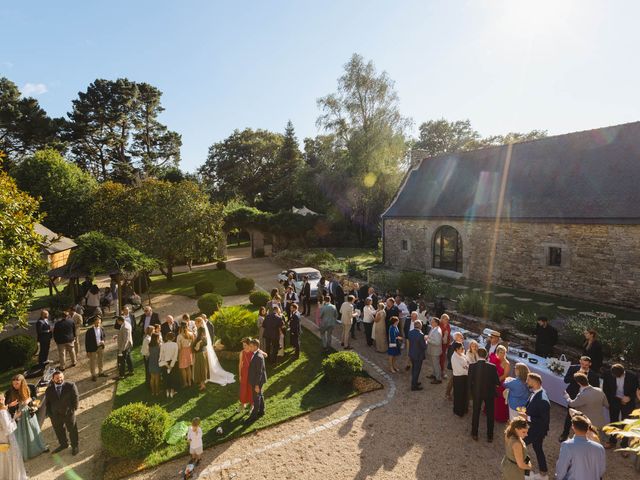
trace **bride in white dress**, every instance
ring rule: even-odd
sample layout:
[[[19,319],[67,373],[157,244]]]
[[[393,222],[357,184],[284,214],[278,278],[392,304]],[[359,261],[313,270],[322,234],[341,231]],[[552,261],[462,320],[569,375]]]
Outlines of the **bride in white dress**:
[[[201,326],[205,328],[207,343],[206,349],[209,371],[209,375],[207,382],[219,384],[224,386],[235,382],[234,374],[228,372],[223,369],[218,359],[214,349],[212,340],[209,333],[209,330],[204,323],[204,319],[202,317],[198,317],[195,322],[199,328]]]
[[[28,478],[25,469],[22,456],[16,439],[14,433],[17,427],[15,422],[8,413],[5,403],[4,395],[0,393],[0,478],[10,480],[27,480]]]

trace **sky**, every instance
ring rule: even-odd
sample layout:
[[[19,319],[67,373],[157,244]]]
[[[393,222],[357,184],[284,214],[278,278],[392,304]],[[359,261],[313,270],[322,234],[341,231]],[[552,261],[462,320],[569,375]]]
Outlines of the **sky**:
[[[640,120],[640,27],[640,2],[633,0],[442,0],[324,0],[320,1],[114,0],[107,2],[68,0],[59,2],[7,0],[1,3],[0,74],[16,83],[24,94],[36,97],[51,116],[65,116],[78,94],[97,78],[114,79],[122,77],[154,85],[163,92],[163,123],[183,135],[182,168],[192,172],[204,162],[210,145],[245,127],[283,131],[288,120],[292,120],[299,140],[319,134],[317,99],[336,90],[338,79],[352,53],[359,53],[390,75],[399,96],[402,115],[412,119],[414,136],[420,123],[431,119],[468,120],[483,135],[540,129],[557,134]]]

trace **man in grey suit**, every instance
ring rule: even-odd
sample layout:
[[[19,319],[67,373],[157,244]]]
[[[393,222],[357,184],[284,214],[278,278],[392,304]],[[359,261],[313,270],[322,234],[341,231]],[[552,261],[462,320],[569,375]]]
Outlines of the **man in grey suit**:
[[[421,382],[419,381],[419,377],[423,362],[426,357],[426,352],[427,348],[426,337],[422,332],[422,322],[419,320],[414,320],[414,329],[409,331],[408,335],[409,345],[409,351],[408,355],[411,361],[411,390],[413,391],[422,390]]]
[[[429,357],[432,370],[432,384],[442,384],[442,375],[439,358],[442,353],[442,332],[439,326],[440,320],[436,317],[431,318],[431,328],[428,335],[427,342],[427,354]]]
[[[131,326],[122,316],[118,316],[116,322],[119,326],[117,337],[117,360],[119,372],[119,378],[121,379],[125,377],[125,363],[128,370],[128,374],[131,375],[134,373],[133,368],[133,364],[131,356],[131,351],[133,347],[132,330]]]
[[[591,386],[588,377],[583,373],[579,372],[574,374],[574,379],[580,387],[579,392],[573,401],[565,391],[565,396],[569,407],[578,410],[591,421],[592,424],[600,431],[602,427],[608,423],[605,419],[604,412],[604,407],[609,408],[609,404],[605,394],[600,388]]]

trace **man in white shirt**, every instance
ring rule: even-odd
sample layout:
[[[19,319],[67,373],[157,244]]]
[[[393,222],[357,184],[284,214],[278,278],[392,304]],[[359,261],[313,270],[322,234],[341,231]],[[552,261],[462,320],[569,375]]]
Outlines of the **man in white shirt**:
[[[372,329],[375,316],[376,310],[372,304],[372,298],[368,296],[365,300],[365,304],[363,308],[363,321],[365,333],[366,338],[368,347],[373,345],[372,333]]]
[[[355,299],[354,295],[349,295],[346,302],[343,302],[340,309],[340,313],[342,325],[342,340],[341,344],[346,350],[353,349],[349,344],[350,338],[350,332],[353,319],[356,314],[354,311],[354,307],[353,303]]]
[[[103,373],[103,355],[105,343],[105,336],[103,328],[101,326],[101,319],[99,315],[94,318],[94,325],[88,329],[85,334],[85,348],[89,360],[91,376],[93,381],[97,381],[97,376],[106,377],[107,375]],[[96,368],[97,367],[98,371],[96,374]]]
[[[427,354],[432,368],[431,383],[434,384],[438,384],[442,383],[442,374],[440,364],[440,356],[442,352],[442,332],[439,326],[440,322],[440,318],[433,317],[431,321],[431,329],[429,332],[427,342]]]

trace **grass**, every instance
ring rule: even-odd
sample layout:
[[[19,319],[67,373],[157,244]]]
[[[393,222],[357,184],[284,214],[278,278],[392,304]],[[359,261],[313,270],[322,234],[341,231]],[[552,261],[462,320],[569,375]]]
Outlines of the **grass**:
[[[151,293],[162,293],[187,296],[196,298],[194,287],[195,284],[203,280],[208,280],[212,282],[214,286],[214,292],[224,296],[233,295],[237,293],[235,282],[238,278],[227,270],[205,269],[181,273],[175,273],[171,281],[167,280],[164,275],[155,275],[151,277],[152,282],[151,289]]]
[[[49,295],[49,287],[43,287],[35,290],[28,310],[37,310],[49,307],[50,302],[53,297]],[[65,286],[64,282],[56,286],[60,292]],[[54,292],[54,297],[55,295],[55,289]]]
[[[381,263],[381,257],[379,253],[376,249],[356,248],[349,248],[346,247],[342,248],[327,248],[326,250],[333,254],[336,258],[341,259],[355,263],[357,269],[361,270],[371,268]]]
[[[248,240],[244,240],[239,242],[235,242],[232,244],[227,244],[227,249],[243,248],[246,247],[250,246],[250,241]]]
[[[277,424],[311,411],[355,396],[359,393],[350,385],[334,385],[326,381],[321,368],[322,352],[320,340],[310,332],[305,331],[301,338],[302,342],[300,359],[294,362],[290,356],[275,367],[267,367],[268,382],[265,387],[266,413],[258,421],[248,426],[243,423],[246,417],[237,413],[239,382],[225,387],[208,383],[205,394],[198,394],[196,387],[180,391],[172,400],[165,397],[151,397],[144,383],[144,369],[139,350],[134,353],[135,375],[118,382],[114,408],[133,402],[141,401],[150,404],[157,403],[166,409],[175,421],[190,421],[197,416],[202,419],[203,439],[205,448],[239,437],[253,431]],[[160,445],[143,460],[142,468],[149,468],[188,453],[187,442],[182,441],[175,445]],[[237,359],[220,359],[223,367],[237,375]],[[222,427],[224,433],[216,434],[217,427]]]

